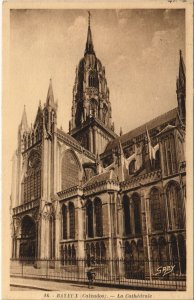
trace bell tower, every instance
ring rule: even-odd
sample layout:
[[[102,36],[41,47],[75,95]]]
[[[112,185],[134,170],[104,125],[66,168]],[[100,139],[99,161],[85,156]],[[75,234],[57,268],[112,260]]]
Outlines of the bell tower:
[[[77,68],[76,67],[75,82],[73,88],[72,118],[69,124],[69,133],[80,142],[83,147],[95,154],[103,152],[108,142],[118,136],[114,132],[114,125],[112,121],[111,104],[109,98],[109,90],[105,74],[105,69],[100,60],[96,56],[93,43],[91,27],[90,23],[91,15],[88,11],[88,27],[86,44],[84,56],[80,61]]]

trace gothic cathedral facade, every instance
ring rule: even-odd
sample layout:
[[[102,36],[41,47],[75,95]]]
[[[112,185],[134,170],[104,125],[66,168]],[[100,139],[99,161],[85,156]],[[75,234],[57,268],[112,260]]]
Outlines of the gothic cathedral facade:
[[[25,257],[31,258],[35,261],[43,259],[60,260],[64,265],[69,259],[76,262],[77,258],[104,262],[108,259],[128,259],[132,261],[142,261],[138,264],[131,264],[132,271],[155,272],[157,266],[145,262],[157,261],[161,265],[166,265],[170,261],[175,261],[178,274],[186,274],[186,220],[185,216],[186,194],[185,130],[185,102],[186,94],[185,89],[186,83],[184,63],[180,50],[179,72],[177,80],[177,107],[139,127],[119,136],[115,133],[105,69],[101,62],[96,56],[92,39],[91,27],[89,22],[85,52],[76,69],[75,82],[73,88],[72,113],[68,134],[57,127],[57,114],[58,106],[54,99],[53,88],[50,80],[46,102],[43,107],[39,105],[33,126],[29,129],[25,108],[18,130],[18,146],[13,158],[13,167],[11,203],[12,257],[18,259]]]

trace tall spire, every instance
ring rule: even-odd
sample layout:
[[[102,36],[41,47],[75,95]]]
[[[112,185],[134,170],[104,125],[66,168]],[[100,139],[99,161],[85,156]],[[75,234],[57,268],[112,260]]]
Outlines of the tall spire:
[[[50,81],[48,91],[46,103],[47,106],[54,106],[54,97],[52,85],[52,79],[50,79]]]
[[[179,65],[179,73],[177,81],[177,89],[185,89],[186,78],[185,77],[185,67],[182,55],[182,51],[180,49],[179,52],[180,56]]]
[[[90,25],[90,21],[91,15],[90,11],[88,11],[88,28],[87,39],[86,43],[85,54],[95,54],[93,45],[92,36]]]
[[[178,52],[180,53],[179,66],[179,72],[176,84],[177,85],[177,89],[176,91],[177,95],[178,107],[179,115],[182,122],[185,123],[186,111],[186,80],[185,71],[185,67],[183,59],[181,50]]]

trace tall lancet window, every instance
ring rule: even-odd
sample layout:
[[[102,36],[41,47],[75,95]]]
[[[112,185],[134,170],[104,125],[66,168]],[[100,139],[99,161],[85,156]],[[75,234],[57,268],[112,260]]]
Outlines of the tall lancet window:
[[[86,215],[87,219],[86,217],[87,227],[87,235],[88,237],[92,237],[94,236],[93,225],[93,205],[91,201],[90,200],[87,202],[86,209]]]
[[[96,74],[94,71],[90,71],[89,74],[88,83],[90,88],[91,87],[97,87],[97,82],[98,84],[97,80],[98,82]]]
[[[168,185],[166,192],[167,194],[167,199],[168,213],[169,227],[172,228],[183,229],[184,227],[184,212],[183,193],[180,187],[177,183],[173,182],[170,182]]]
[[[141,232],[141,203],[140,198],[138,194],[134,194],[132,197],[133,202],[134,214],[134,218],[135,232],[136,234],[140,234]]]
[[[70,239],[74,239],[75,237],[75,208],[73,203],[69,203],[69,237]]]
[[[96,200],[95,198],[94,205],[95,212],[96,224],[96,235],[97,237],[101,237],[103,234],[103,226],[102,209],[102,204],[101,200],[97,198]]]
[[[64,154],[62,159],[61,170],[61,186],[62,190],[69,189],[67,188],[73,187],[79,185],[79,175],[80,169],[79,162],[76,156],[73,151],[69,150],[67,150]]]
[[[22,184],[23,198],[24,202],[28,202],[35,199],[39,198],[41,194],[41,160],[40,155],[38,152],[34,151],[32,151],[29,157],[27,164],[27,171],[24,177]]]
[[[123,202],[124,218],[124,229],[125,235],[131,234],[130,218],[129,202],[129,199],[127,195],[126,194],[123,198]]]
[[[158,189],[157,188],[153,188],[150,195],[150,201],[151,211],[152,229],[155,230],[161,230],[163,229],[162,214],[160,198],[160,194]]]
[[[63,239],[67,239],[67,208],[64,204],[62,207],[62,218],[63,232]]]

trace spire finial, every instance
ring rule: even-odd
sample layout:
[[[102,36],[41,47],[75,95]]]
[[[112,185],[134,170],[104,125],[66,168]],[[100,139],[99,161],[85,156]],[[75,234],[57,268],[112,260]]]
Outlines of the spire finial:
[[[92,12],[88,11],[88,27],[90,27],[90,25],[91,13]]]
[[[52,78],[50,78],[49,82],[49,86],[47,96],[46,105],[54,106],[54,98],[52,86]]]
[[[95,54],[93,45],[92,36],[90,25],[91,15],[90,11],[88,11],[88,28],[87,39],[86,43],[85,54]]]

